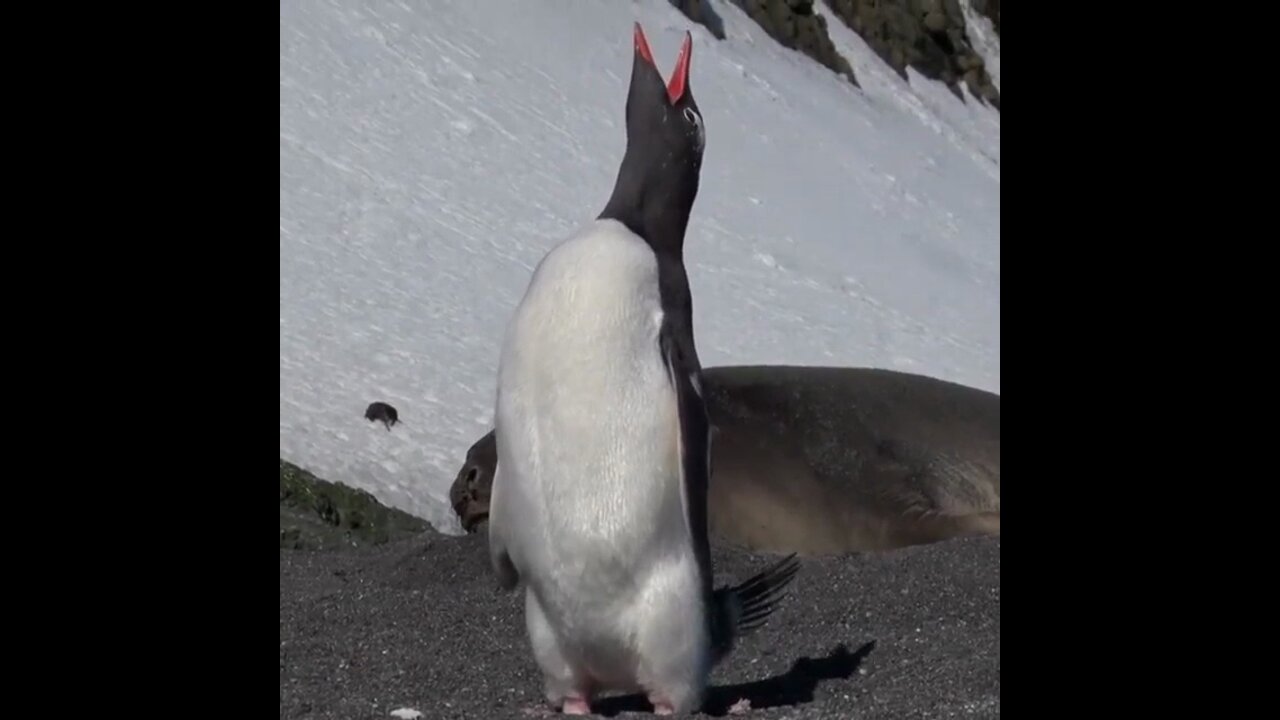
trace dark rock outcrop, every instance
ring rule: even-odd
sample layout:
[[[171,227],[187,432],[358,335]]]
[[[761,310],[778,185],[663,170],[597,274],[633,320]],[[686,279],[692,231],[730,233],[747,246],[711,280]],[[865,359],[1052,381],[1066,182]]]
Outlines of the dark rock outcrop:
[[[973,95],[999,108],[999,93],[985,67],[985,62],[968,41],[964,16],[958,0],[822,0],[837,17],[866,41],[873,50],[906,80],[908,66],[927,77],[944,82],[958,98],[964,99],[958,84],[965,82]],[[849,61],[837,51],[830,37],[824,16],[814,13],[814,0],[731,0],[778,43],[805,55],[858,86],[858,82]],[[722,19],[707,0],[669,0],[671,4],[693,21],[705,27],[718,39],[726,38]],[[998,35],[1000,0],[970,0],[975,11],[991,20]]]
[[[852,68],[847,60],[837,52],[830,38],[824,17],[813,12],[813,0],[733,0],[736,4],[776,41],[785,47],[798,51],[857,85],[857,81]]]
[[[426,521],[379,503],[370,493],[320,479],[281,458],[280,465],[280,548],[324,550],[363,545],[379,545],[417,535],[432,529]]]
[[[966,24],[958,0],[824,0],[832,11],[865,40],[876,53],[906,79],[906,67],[911,67],[927,77],[944,82],[960,98],[959,81],[964,80],[973,94],[999,108],[999,94],[985,68],[985,63],[970,44],[966,34]],[[983,4],[982,13],[993,13],[997,29],[999,1]]]
[[[726,36],[722,20],[707,0],[668,0],[672,5],[693,21],[707,28],[717,40],[723,40]]]

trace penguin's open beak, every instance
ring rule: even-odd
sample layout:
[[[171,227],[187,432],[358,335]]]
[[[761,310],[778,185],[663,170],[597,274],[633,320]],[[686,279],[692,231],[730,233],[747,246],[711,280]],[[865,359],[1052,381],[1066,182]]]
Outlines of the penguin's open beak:
[[[667,93],[670,104],[676,104],[686,91],[691,55],[691,33],[687,30],[672,76],[667,84]],[[647,62],[657,70],[652,55],[640,23],[636,21],[634,29],[634,37],[635,51]]]

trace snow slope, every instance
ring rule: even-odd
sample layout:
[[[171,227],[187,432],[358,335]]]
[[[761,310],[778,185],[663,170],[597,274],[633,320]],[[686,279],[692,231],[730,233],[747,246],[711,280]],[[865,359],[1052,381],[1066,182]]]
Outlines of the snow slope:
[[[704,114],[709,146],[686,247],[700,352],[705,364],[778,363],[889,366],[999,391],[999,114],[973,103],[966,107],[942,86],[915,75],[908,86],[834,18],[827,24],[865,86],[860,90],[803,56],[778,45],[730,2],[714,2],[729,37],[720,43],[662,0],[437,0],[366,2],[355,0],[282,0],[280,81],[281,455],[325,477],[368,490],[382,501],[423,517],[446,532],[459,531],[447,503],[447,491],[469,445],[490,428],[498,346],[506,320],[525,289],[531,270],[549,248],[598,213],[609,194],[624,146],[623,109],[631,61],[631,22],[641,20],[660,67],[669,72],[685,28],[693,31],[692,89]],[[361,418],[373,399],[396,405],[403,423],[390,432]]]

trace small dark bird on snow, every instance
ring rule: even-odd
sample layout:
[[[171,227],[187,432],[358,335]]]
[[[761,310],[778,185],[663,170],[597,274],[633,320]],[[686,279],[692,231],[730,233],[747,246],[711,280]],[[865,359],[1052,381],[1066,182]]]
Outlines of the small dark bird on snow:
[[[392,426],[398,422],[398,413],[396,409],[385,402],[377,401],[370,404],[366,410],[364,417],[370,421],[382,421],[384,424],[389,432]]]

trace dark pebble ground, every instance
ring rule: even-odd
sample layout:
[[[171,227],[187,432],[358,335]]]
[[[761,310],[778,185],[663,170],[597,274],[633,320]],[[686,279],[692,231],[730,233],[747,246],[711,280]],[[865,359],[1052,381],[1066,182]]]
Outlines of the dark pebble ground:
[[[484,534],[453,538],[430,532],[376,548],[329,551],[280,550],[280,717],[355,720],[391,717],[392,710],[411,707],[427,718],[531,718],[543,707],[540,682],[524,632],[522,595],[499,592],[488,568]],[[752,707],[738,718],[995,718],[1000,713],[1000,544],[997,538],[953,541],[880,554],[804,560],[789,595],[768,624],[743,640],[731,658],[715,671],[704,714],[725,715],[732,704],[745,697]],[[741,580],[770,564],[774,558],[718,549],[716,567],[722,579]],[[643,699],[609,697],[595,708],[601,715],[652,717]]]

